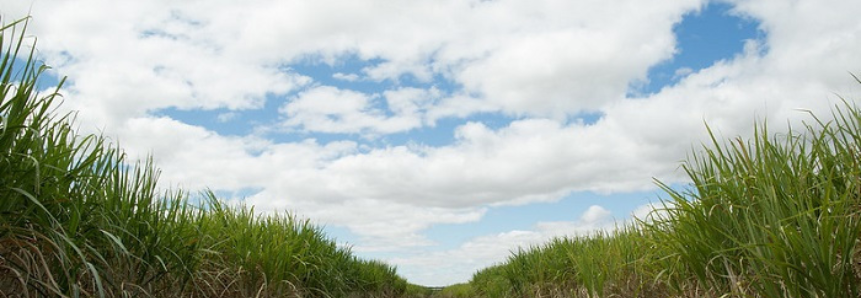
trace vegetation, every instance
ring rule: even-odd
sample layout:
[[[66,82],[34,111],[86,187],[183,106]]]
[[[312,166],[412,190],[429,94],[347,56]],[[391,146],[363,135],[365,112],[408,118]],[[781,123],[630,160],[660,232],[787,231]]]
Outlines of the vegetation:
[[[47,67],[34,62],[34,49],[24,45],[23,32],[27,24],[26,19],[0,27],[0,191],[0,297],[398,297],[421,289],[400,278],[393,267],[376,261],[361,260],[325,236],[319,228],[291,215],[259,216],[248,207],[227,208],[210,192],[203,193],[204,201],[193,205],[183,191],[160,191],[156,184],[159,171],[149,162],[129,162],[121,150],[97,135],[77,135],[72,126],[74,114],[55,115],[61,83],[52,93],[38,94],[37,83]]]
[[[540,297],[861,297],[861,109],[847,102],[835,109],[830,122],[815,118],[800,131],[771,135],[765,125],[758,125],[753,139],[713,140],[682,165],[693,183],[681,191],[658,182],[670,198],[648,220],[586,237],[555,239],[546,244],[517,251],[504,263],[478,271],[469,283],[450,286],[438,292],[408,283],[388,264],[358,258],[326,237],[320,228],[292,215],[259,216],[251,207],[226,207],[210,192],[204,192],[200,201],[193,204],[182,190],[160,191],[157,185],[158,171],[150,161],[130,162],[121,150],[98,135],[77,135],[72,127],[74,114],[56,115],[62,80],[53,92],[39,95],[36,84],[47,67],[34,62],[34,49],[25,50],[23,31],[27,21],[18,21],[0,28],[0,263],[0,297]]]
[[[588,237],[556,239],[545,245],[515,252],[506,263],[478,271],[470,282],[473,297],[861,297],[861,157],[861,109],[844,100],[844,105],[835,107],[832,121],[823,121],[816,117],[801,132],[790,130],[784,134],[770,135],[766,125],[756,126],[754,139],[720,141],[710,132],[713,142],[691,157],[682,166],[692,181],[690,188],[680,191],[658,182],[670,198],[649,219],[621,229],[612,234],[598,233]]]
[[[474,274],[470,284],[473,290],[471,297],[602,297],[611,295],[625,297],[667,297],[668,292],[665,285],[653,281],[663,267],[659,259],[662,255],[649,239],[651,235],[648,231],[631,226],[621,228],[611,235],[604,232],[598,232],[589,237],[567,238],[557,238],[543,245],[521,250],[509,257],[506,263],[484,269]]]

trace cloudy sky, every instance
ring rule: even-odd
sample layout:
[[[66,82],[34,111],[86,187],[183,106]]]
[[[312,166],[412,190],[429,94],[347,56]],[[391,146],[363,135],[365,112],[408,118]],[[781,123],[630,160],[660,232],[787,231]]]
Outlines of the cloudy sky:
[[[652,178],[681,187],[687,182],[678,167],[688,152],[705,140],[705,122],[723,137],[751,135],[753,121],[772,123],[774,132],[809,117],[798,109],[811,109],[823,116],[840,98],[861,99],[861,89],[849,73],[861,74],[861,0],[642,1],[638,0],[388,0],[118,1],[0,0],[2,22],[32,14],[28,33],[36,37],[39,58],[53,67],[52,76],[67,76],[64,109],[77,110],[81,132],[105,133],[137,158],[152,154],[162,170],[162,186],[197,190],[211,188],[226,200],[244,201],[261,212],[290,211],[314,220],[361,256],[387,260],[414,284],[441,285],[467,281],[475,270],[504,260],[511,250],[563,235],[579,235],[627,221],[661,197]]]

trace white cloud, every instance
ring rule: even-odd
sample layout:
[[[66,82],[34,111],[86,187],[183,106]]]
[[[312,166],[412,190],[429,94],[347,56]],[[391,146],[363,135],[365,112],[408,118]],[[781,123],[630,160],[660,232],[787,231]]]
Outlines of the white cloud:
[[[669,201],[665,201],[663,202],[646,204],[638,207],[631,213],[631,220],[635,222],[643,221],[644,222],[652,222],[658,220],[663,220],[668,219],[668,210],[674,208],[675,204]]]
[[[228,112],[226,113],[221,113],[217,115],[217,118],[218,122],[224,123],[229,122],[237,118],[238,117],[238,113],[234,112]]]
[[[435,73],[463,84],[469,92],[479,93],[482,108],[467,108],[466,112],[493,109],[510,113],[555,116],[602,107],[604,100],[620,100],[630,80],[643,77],[649,65],[668,58],[673,51],[672,25],[682,13],[699,5],[697,0],[639,7],[636,1],[623,0],[613,6],[598,2],[539,1],[525,5],[511,1],[414,1],[395,4],[377,0],[353,2],[329,1],[298,3],[264,0],[240,4],[223,1],[152,2],[119,4],[110,1],[91,0],[73,2],[35,1],[32,12],[37,20],[31,30],[43,40],[40,47],[48,62],[73,79],[67,93],[77,98],[72,107],[86,110],[82,116],[100,125],[116,126],[125,118],[144,115],[147,111],[168,107],[248,109],[261,107],[266,95],[285,95],[310,80],[279,66],[311,58],[333,63],[342,57],[375,58],[383,61],[362,71],[373,80],[397,79],[406,74],[428,82]],[[15,5],[5,13],[26,14],[27,6]],[[337,78],[352,80],[356,75],[336,74]]]
[[[673,77],[673,79],[677,79],[682,78],[694,72],[695,71],[691,68],[687,67],[683,67],[675,70]]]
[[[404,116],[414,118],[421,118],[427,109],[432,106],[434,102],[442,96],[442,92],[434,87],[428,89],[424,89],[411,87],[404,87],[396,89],[384,91],[384,96],[389,110],[396,115]]]
[[[434,224],[460,224],[478,221],[486,212],[485,208],[470,208],[453,210],[442,208],[429,208],[383,201],[364,199],[355,199],[344,202],[339,208],[329,208],[332,206],[322,206],[316,211],[310,210],[303,212],[315,218],[327,218],[331,224],[347,226],[350,231],[361,237],[360,242],[354,244],[353,250],[359,252],[393,252],[435,245],[420,232]]]
[[[610,217],[611,213],[610,211],[602,207],[594,205],[587,209],[582,216],[582,221],[590,223],[594,223],[599,222],[602,220]]]
[[[281,167],[291,166],[300,169],[313,169],[340,156],[355,153],[357,144],[350,142],[333,142],[322,146],[312,141],[295,143],[275,144],[270,141],[252,136],[240,137],[230,137],[222,136],[199,127],[190,125],[168,118],[150,118],[146,117],[129,119],[124,126],[117,129],[122,133],[118,139],[120,145],[133,157],[142,157],[148,154],[152,154],[159,167],[163,170],[162,179],[166,182],[183,186],[192,189],[202,189],[210,187],[216,190],[239,190],[247,188],[268,187],[272,182],[272,178],[279,174]],[[155,143],[149,141],[154,139],[161,140]]]
[[[521,248],[526,249],[533,246],[541,244],[555,237],[570,237],[585,236],[600,231],[611,231],[616,227],[609,211],[600,206],[593,205],[576,221],[550,222],[538,222],[532,230],[517,230],[491,235],[481,236],[470,240],[455,249],[411,256],[388,259],[391,263],[396,264],[401,272],[410,276],[410,281],[420,284],[429,285],[446,285],[468,281],[473,273],[478,270],[494,264],[504,262],[511,254]]]
[[[59,73],[71,77],[66,93],[66,107],[80,110],[84,129],[102,129],[135,155],[152,152],[163,170],[163,181],[188,187],[232,190],[263,189],[249,199],[263,210],[291,209],[322,222],[336,222],[378,245],[360,244],[364,249],[377,251],[429,245],[421,230],[437,223],[459,223],[479,220],[486,206],[554,200],[578,189],[609,193],[652,188],[651,176],[671,182],[684,181],[676,166],[690,148],[705,140],[704,120],[723,136],[750,135],[754,117],[771,121],[774,133],[783,129],[786,119],[807,119],[795,108],[808,108],[823,116],[836,98],[831,93],[858,94],[858,86],[847,73],[860,71],[861,25],[856,21],[861,1],[821,1],[738,0],[736,14],[760,20],[768,38],[761,45],[751,41],[741,55],[685,76],[677,85],[643,98],[623,98],[630,82],[645,78],[646,70],[674,53],[673,24],[704,1],[676,1],[657,4],[640,1],[414,1],[393,3],[389,1],[182,1],[126,2],[89,0],[33,2],[30,33],[39,37],[39,52]],[[481,123],[468,123],[455,129],[456,143],[437,146],[400,146],[360,149],[360,144],[348,141],[320,144],[312,140],[281,143],[255,136],[230,137],[170,119],[151,116],[148,112],[162,108],[247,110],[261,108],[267,97],[291,100],[282,105],[287,127],[311,131],[381,135],[430,126],[443,117],[466,117],[479,112],[501,112],[522,117],[495,130]],[[347,56],[383,61],[361,71],[370,80],[395,80],[407,74],[426,81],[435,76],[447,78],[465,90],[445,91],[399,87],[374,94],[316,85],[309,78],[289,70],[289,63],[311,59],[333,64]],[[507,251],[488,252],[495,243],[540,240],[546,231],[567,228],[557,223],[470,242],[456,253],[465,265],[476,266]],[[598,110],[604,116],[594,124],[567,123],[563,117],[585,110]],[[25,15],[31,6],[26,1],[1,1],[5,18]],[[603,218],[601,209],[594,209],[590,219]]]
[[[40,36],[39,49],[49,64],[57,68],[59,73],[71,77],[64,92],[68,99],[65,107],[81,111],[81,120],[99,127],[118,127],[128,118],[144,116],[147,111],[168,107],[212,109],[216,108],[241,109],[261,107],[267,94],[284,94],[308,82],[308,78],[280,71],[277,66],[266,61],[250,61],[242,54],[225,50],[231,45],[218,43],[210,33],[207,20],[198,20],[181,9],[154,2],[119,4],[115,2],[91,1],[65,2],[35,1],[32,10],[34,16],[30,33]]]
[[[631,81],[645,78],[648,67],[671,57],[674,51],[674,39],[670,28],[679,18],[681,12],[697,8],[701,1],[677,1],[672,4],[641,6],[634,1],[620,1],[612,5],[583,2],[548,1],[534,5],[516,7],[510,2],[495,3],[504,13],[499,23],[508,23],[512,19],[543,26],[526,26],[514,30],[488,50],[486,55],[470,63],[465,63],[455,75],[469,91],[481,93],[488,103],[510,113],[560,118],[583,111],[594,111],[608,103],[623,99]]]
[[[192,189],[212,188],[216,190],[236,191],[250,188],[262,190],[246,199],[260,211],[283,210],[293,211],[323,223],[344,226],[367,241],[356,245],[367,251],[395,250],[404,247],[431,245],[420,233],[433,224],[470,222],[479,220],[484,212],[483,205],[520,204],[558,199],[573,190],[595,190],[607,192],[650,188],[649,177],[660,174],[660,165],[644,162],[632,170],[640,155],[649,151],[634,150],[638,145],[628,143],[621,137],[604,139],[617,144],[577,144],[575,140],[594,134],[605,134],[592,126],[563,126],[551,120],[533,120],[516,122],[502,130],[494,131],[476,122],[458,129],[459,143],[442,147],[393,147],[360,151],[354,142],[333,142],[323,145],[310,141],[280,144],[255,137],[227,137],[167,118],[134,118],[121,128],[120,142],[134,157],[152,152],[163,171],[164,181]],[[671,164],[662,168],[671,172],[676,166]],[[591,213],[590,218],[602,217],[602,213]],[[149,143],[153,138],[162,141],[155,144]],[[600,150],[607,146],[614,150]]]
[[[349,73],[351,74],[346,74],[339,72],[332,75],[333,78],[336,79],[350,82],[354,82],[359,80],[360,78],[357,74]]]
[[[402,90],[386,91],[385,97],[394,116],[390,116],[374,102],[382,100],[379,95],[373,95],[327,86],[318,86],[300,93],[281,108],[280,112],[286,116],[284,126],[301,128],[306,131],[332,133],[363,133],[367,135],[384,134],[405,131],[422,126],[421,116],[417,110],[416,100],[420,100],[421,94],[410,94],[409,90]],[[422,93],[421,89],[410,93]]]
[[[632,141],[614,131],[604,131],[601,126],[562,125],[554,121],[533,119],[513,122],[509,127],[494,131],[479,123],[470,123],[457,129],[457,144],[439,147],[407,147],[403,146],[374,149],[366,153],[347,156],[334,161],[324,169],[326,180],[339,180],[339,184],[328,189],[348,197],[365,197],[394,202],[407,202],[421,206],[464,207],[519,201],[527,198],[547,200],[560,197],[569,191],[586,190],[605,192],[639,190],[652,187],[650,177],[671,175],[675,168],[673,163],[663,166],[653,161],[645,161],[644,157],[661,157],[664,153]],[[594,140],[591,144],[578,142],[585,139]],[[668,154],[664,159],[673,160],[673,156]]]

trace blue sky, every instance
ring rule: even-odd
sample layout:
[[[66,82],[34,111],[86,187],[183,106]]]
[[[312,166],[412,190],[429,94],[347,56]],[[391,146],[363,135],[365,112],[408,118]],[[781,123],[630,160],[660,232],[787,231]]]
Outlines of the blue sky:
[[[599,230],[610,230],[648,212],[663,197],[653,178],[682,188],[688,183],[678,165],[706,139],[704,122],[722,136],[749,136],[755,119],[776,123],[778,128],[807,119],[797,108],[826,112],[838,93],[849,99],[859,91],[848,72],[859,73],[861,33],[854,11],[861,11],[858,1],[834,1],[827,6],[813,0],[791,1],[748,0],[728,1],[683,0],[654,3],[632,0],[596,1],[437,0],[394,2],[381,0],[343,1],[250,1],[241,5],[226,1],[157,1],[118,3],[110,1],[0,1],[0,15],[6,20],[32,14],[30,33],[38,37],[39,57],[53,67],[52,74],[70,78],[63,90],[66,109],[77,110],[81,131],[104,133],[120,143],[132,157],[152,154],[162,170],[162,186],[197,190],[210,188],[227,201],[251,204],[260,212],[293,212],[323,225],[329,234],[361,256],[389,261],[412,282],[429,286],[466,282],[475,270],[503,261],[511,251],[556,237],[584,235]]]

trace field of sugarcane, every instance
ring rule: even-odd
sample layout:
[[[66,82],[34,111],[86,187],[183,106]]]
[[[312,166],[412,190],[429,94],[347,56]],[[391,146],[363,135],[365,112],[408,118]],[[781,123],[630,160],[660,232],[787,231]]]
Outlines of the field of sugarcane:
[[[658,182],[668,197],[647,219],[618,229],[613,233],[602,232],[586,237],[556,239],[543,245],[517,251],[504,263],[478,271],[469,283],[452,287],[450,297],[861,297],[861,110],[845,98],[843,104],[835,107],[828,122],[814,115],[802,130],[771,135],[766,125],[755,125],[755,137],[747,139],[720,140],[709,130],[712,140],[699,151],[692,153],[682,167],[692,181],[688,187],[678,190]]]
[[[180,190],[161,190],[157,185],[158,171],[150,161],[128,161],[122,150],[98,135],[78,135],[73,128],[74,114],[55,114],[62,97],[58,92],[63,82],[51,92],[39,92],[37,86],[47,66],[35,62],[35,47],[25,44],[26,19],[3,26],[0,30],[0,141],[0,297],[396,297],[423,292],[423,288],[409,284],[388,264],[356,258],[348,249],[339,246],[308,221],[288,214],[263,216],[246,207],[228,207],[211,193],[203,193],[193,204],[190,195]]]
[[[212,193],[193,194],[157,187],[158,170],[151,161],[129,161],[120,148],[98,135],[78,135],[74,128],[74,114],[57,114],[62,81],[50,92],[39,92],[39,78],[47,68],[35,61],[35,47],[25,44],[26,19],[0,28],[0,177],[0,297],[536,297],[861,297],[861,110],[849,100],[834,108],[828,121],[813,115],[803,129],[772,135],[766,125],[756,125],[754,138],[725,140],[712,136],[712,142],[692,154],[682,166],[692,183],[684,188],[672,188],[659,182],[667,196],[650,217],[610,232],[598,232],[586,237],[559,238],[542,245],[518,250],[505,262],[476,272],[469,283],[454,285],[432,294],[429,289],[410,284],[397,275],[395,268],[381,262],[356,258],[348,248],[340,247],[307,220],[291,215],[261,215],[249,207],[227,206]]]

